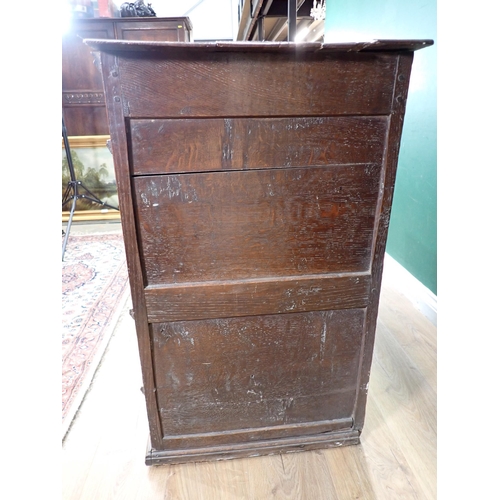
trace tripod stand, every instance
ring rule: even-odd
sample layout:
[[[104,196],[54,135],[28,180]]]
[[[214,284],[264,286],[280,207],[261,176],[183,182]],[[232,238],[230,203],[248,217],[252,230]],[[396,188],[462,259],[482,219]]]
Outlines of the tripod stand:
[[[62,260],[63,260],[72,222],[73,217],[75,210],[77,199],[85,199],[92,202],[115,210],[119,210],[118,208],[102,201],[97,196],[84,186],[82,182],[76,179],[67,133],[63,116],[62,121],[62,133],[70,175],[70,179],[62,200],[62,209],[66,205],[71,202],[71,207],[69,217],[62,249]]]

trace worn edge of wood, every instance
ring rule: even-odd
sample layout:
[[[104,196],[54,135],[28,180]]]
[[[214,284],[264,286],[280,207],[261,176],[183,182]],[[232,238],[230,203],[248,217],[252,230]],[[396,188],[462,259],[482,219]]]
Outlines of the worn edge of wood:
[[[361,308],[367,307],[372,279],[369,273],[351,276],[301,277],[286,277],[277,282],[270,279],[223,282],[192,283],[163,286],[146,287],[145,294],[148,322],[155,323],[220,318],[222,310],[225,317],[240,317],[244,316],[294,313],[315,310],[327,310]],[[346,300],[346,290],[349,290],[349,298]],[[253,290],[248,289],[249,284],[253,284]]]
[[[360,444],[360,431],[355,429],[349,431],[325,433],[300,437],[264,440],[246,443],[205,447],[182,450],[159,450],[151,447],[149,442],[145,460],[146,465],[178,464],[182,463],[232,459],[304,451]]]
[[[168,450],[173,453],[176,450],[199,448],[204,448],[212,446],[226,446],[263,441],[287,439],[297,436],[303,437],[336,432],[346,432],[353,429],[353,419],[351,417],[332,420],[285,424],[273,426],[245,428],[240,428],[232,430],[227,430],[215,431],[207,433],[200,433],[172,435],[168,434],[164,436],[163,441],[162,450]]]
[[[406,103],[413,59],[413,51],[399,55],[394,82],[393,101],[386,141],[388,146],[385,153],[381,173],[381,205],[378,211],[378,222],[375,226],[376,230],[373,240],[371,269],[372,273],[372,281],[368,304],[366,311],[364,333],[362,342],[358,380],[358,386],[353,415],[355,429],[361,430],[364,425],[368,391],[375,339],[384,261],[395,183]]]
[[[301,43],[291,42],[179,42],[153,41],[116,40],[87,38],[82,41],[97,51],[112,52],[151,50],[193,52],[199,51],[244,52],[248,51],[263,52],[357,52],[412,51],[433,45],[434,41],[430,39],[383,39],[359,42],[326,43],[316,42],[305,42]]]
[[[119,71],[118,57],[105,53],[101,59],[101,65],[104,87],[106,95],[106,104],[110,129],[110,135],[113,147],[113,157],[120,204],[120,208],[131,294],[139,351],[150,432],[152,443],[158,446],[162,440],[162,433],[155,388],[155,377],[152,356],[152,346],[149,327],[147,319],[144,291],[144,276],[139,255],[135,217],[132,198],[131,181],[128,171],[127,133],[123,109]]]

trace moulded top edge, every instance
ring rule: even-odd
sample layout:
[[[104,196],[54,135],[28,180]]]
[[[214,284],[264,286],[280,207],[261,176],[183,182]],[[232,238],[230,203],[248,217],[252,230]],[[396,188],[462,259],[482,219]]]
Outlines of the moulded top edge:
[[[265,52],[382,52],[392,51],[401,52],[413,51],[433,45],[433,40],[427,39],[397,40],[375,40],[364,42],[353,42],[331,43],[309,42],[300,43],[290,42],[181,42],[155,41],[115,40],[103,39],[84,39],[83,41],[92,48],[100,51],[113,53],[125,51],[129,52],[140,51],[167,52]]]

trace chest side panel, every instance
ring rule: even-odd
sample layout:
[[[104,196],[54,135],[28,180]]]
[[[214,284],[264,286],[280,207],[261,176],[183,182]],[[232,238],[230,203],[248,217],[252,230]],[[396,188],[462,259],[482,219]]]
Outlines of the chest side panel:
[[[212,454],[208,446],[228,454],[278,447],[280,438],[293,447],[299,443],[349,442],[358,439],[362,409],[371,356],[382,263],[401,125],[392,118],[397,89],[399,55],[387,53],[202,53],[143,54],[125,52],[107,66],[119,78],[113,92],[123,114],[122,150],[126,162],[117,163],[123,189],[121,203],[131,207],[134,255],[135,283],[141,309],[138,333],[148,381],[148,413],[155,426],[154,446],[166,461],[175,456]]]

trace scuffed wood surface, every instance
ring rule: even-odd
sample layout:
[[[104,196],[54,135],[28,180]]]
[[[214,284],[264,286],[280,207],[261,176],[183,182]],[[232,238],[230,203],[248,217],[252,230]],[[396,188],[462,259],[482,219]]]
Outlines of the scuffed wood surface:
[[[300,312],[315,310],[326,310],[360,308],[367,306],[371,279],[369,274],[343,275],[298,276],[275,281],[270,279],[237,281],[228,281],[221,283],[213,283],[147,287],[145,293],[148,321],[153,323],[171,321],[249,316],[261,314],[272,314]]]
[[[359,164],[342,166],[249,171],[241,171],[175,175],[134,177],[132,182],[136,203],[139,236],[142,244],[143,264],[148,285],[272,277],[282,277],[309,274],[365,271],[369,269],[372,241],[379,190],[380,165]]]
[[[357,444],[363,425],[377,314],[382,267],[412,55],[408,50],[370,52],[368,47],[356,46],[307,52],[297,45],[294,50],[184,50],[183,45],[134,44],[134,48],[115,56],[110,51],[101,55],[120,199],[123,203],[123,223],[151,434],[151,447],[146,464],[229,458]],[[154,49],[149,52],[134,52],[139,47]]]
[[[276,168],[365,163],[381,164],[384,152],[387,117],[291,117],[287,118],[236,118],[132,120],[130,125],[131,135],[131,172],[135,175],[141,175],[239,169]]]
[[[173,55],[181,53],[185,55],[198,52],[202,49],[207,52],[290,52],[309,53],[314,52],[333,53],[382,51],[384,50],[401,52],[418,50],[433,45],[434,41],[430,39],[405,39],[401,40],[389,39],[382,39],[363,42],[346,42],[332,43],[310,42],[297,44],[292,42],[268,42],[264,44],[260,42],[226,42],[222,41],[212,42],[175,43],[152,41],[146,42],[129,40],[125,41],[118,41],[103,39],[88,38],[83,41],[93,48],[116,54],[123,52],[155,52]]]
[[[184,435],[184,445],[191,441],[190,434],[227,431],[254,427],[254,439],[265,439],[267,432],[260,432],[259,427],[328,421],[351,418],[355,398],[365,310],[352,309],[338,311],[305,313],[155,324],[152,328],[154,367],[157,376],[157,397],[162,416],[162,429],[168,442],[168,435]]]

